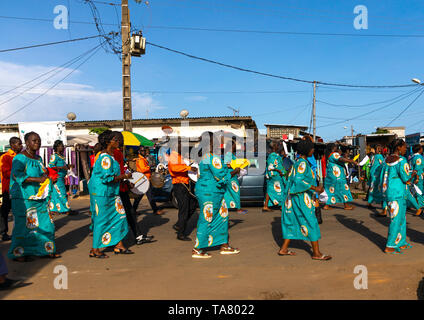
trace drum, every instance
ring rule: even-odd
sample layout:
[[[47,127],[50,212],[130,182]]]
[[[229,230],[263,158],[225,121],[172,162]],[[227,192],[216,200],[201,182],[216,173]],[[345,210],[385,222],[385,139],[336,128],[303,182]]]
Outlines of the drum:
[[[145,194],[148,190],[150,185],[150,183],[148,179],[145,175],[140,172],[136,172],[132,173],[132,178],[128,181],[134,184],[134,188],[131,189],[131,192],[137,195],[141,195]]]
[[[197,168],[197,172],[192,171],[188,171],[188,176],[193,182],[197,182],[199,174],[199,165],[196,163],[194,163],[189,166],[196,168]]]

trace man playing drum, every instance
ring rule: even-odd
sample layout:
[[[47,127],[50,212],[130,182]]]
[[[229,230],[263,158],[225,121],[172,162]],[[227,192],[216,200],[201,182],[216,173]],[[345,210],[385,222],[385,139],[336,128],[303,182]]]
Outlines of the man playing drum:
[[[151,177],[151,170],[148,162],[146,158],[147,152],[145,147],[141,146],[139,149],[139,155],[136,160],[136,164],[137,172],[143,173],[146,177],[149,181]],[[151,183],[146,193],[149,202],[154,214],[160,215],[164,213],[164,211],[158,208],[156,203],[153,197],[152,190],[152,186]],[[139,205],[139,204],[143,197],[143,193],[134,200],[133,205],[133,209],[136,213]]]

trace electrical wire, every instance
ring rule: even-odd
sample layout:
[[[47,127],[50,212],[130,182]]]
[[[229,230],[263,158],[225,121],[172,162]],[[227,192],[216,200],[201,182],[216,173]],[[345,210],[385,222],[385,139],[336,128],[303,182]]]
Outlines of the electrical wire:
[[[333,86],[343,87],[364,88],[394,88],[409,87],[416,86],[416,84],[394,85],[360,85],[346,84],[334,83],[319,81],[308,80],[289,77],[267,73],[239,67],[200,57],[180,51],[159,45],[146,41],[146,44],[168,51],[194,59],[214,64],[233,69],[240,71],[261,75],[269,77],[292,81],[312,84],[315,82],[320,85]]]
[[[47,43],[40,44],[22,47],[5,49],[0,50],[0,53],[27,49],[39,47],[47,46],[65,43],[80,41],[85,40],[102,37],[106,37],[103,35],[99,35],[101,34],[98,35],[80,38],[73,39],[60,41]]]
[[[340,121],[335,122],[327,125],[319,126],[316,128],[321,128],[335,125],[349,121],[358,119],[369,114],[376,112],[389,107],[390,106],[412,95],[421,89],[422,88],[416,88],[410,92],[408,96],[401,99],[393,102],[384,106],[380,107],[366,113],[347,119]]]
[[[386,127],[390,125],[396,120],[405,112],[417,101],[424,92],[424,89],[422,89],[419,95],[406,107],[392,120],[384,127]]]
[[[97,48],[97,46],[93,48],[70,60],[61,65],[50,70],[32,79],[12,88],[13,89],[8,90],[4,92],[0,93],[0,96],[5,95],[15,90],[23,87],[28,84],[45,76],[59,69],[64,68],[65,68],[71,65],[76,61],[77,61],[84,56],[89,53],[96,48]],[[31,89],[34,87],[28,87],[24,89]]]
[[[5,104],[21,96],[25,93],[31,90],[50,79],[57,75],[62,70],[58,70],[61,67],[58,67],[37,77],[18,86],[13,89],[12,89],[7,92],[10,92],[24,85],[34,81],[56,70],[57,70],[59,71],[57,71],[48,77],[38,82],[34,85],[15,95],[4,101],[0,103],[0,106]],[[89,50],[75,58],[74,58],[63,65],[64,67],[68,67],[72,65],[80,60],[85,56],[89,54],[98,48],[98,44],[97,46]]]
[[[7,116],[0,120],[0,122],[3,122],[17,113],[21,111],[33,103],[46,94],[60,83],[66,79],[73,73],[77,70],[99,51],[101,47],[101,44],[99,44],[94,52],[93,52],[83,61],[74,69],[73,69],[62,78],[58,81],[56,82],[42,93],[19,108]]]

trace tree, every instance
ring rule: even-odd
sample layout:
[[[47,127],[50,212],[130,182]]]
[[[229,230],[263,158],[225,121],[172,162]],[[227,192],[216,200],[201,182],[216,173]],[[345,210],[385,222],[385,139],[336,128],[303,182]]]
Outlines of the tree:
[[[89,133],[91,134],[95,134],[99,135],[105,131],[110,129],[107,127],[96,127],[91,129],[90,129]]]
[[[390,132],[386,129],[378,128],[377,128],[376,132],[373,133],[376,134],[385,134]]]

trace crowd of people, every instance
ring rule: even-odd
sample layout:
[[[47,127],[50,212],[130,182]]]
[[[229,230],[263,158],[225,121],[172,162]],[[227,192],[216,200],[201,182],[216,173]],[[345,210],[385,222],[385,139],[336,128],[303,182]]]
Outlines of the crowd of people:
[[[0,231],[3,241],[11,241],[8,253],[9,258],[19,262],[33,261],[32,256],[43,256],[54,259],[60,257],[56,247],[53,214],[77,214],[70,208],[64,180],[72,165],[67,164],[63,156],[64,144],[59,140],[54,143],[54,152],[46,168],[37,152],[41,146],[40,136],[33,131],[24,135],[25,150],[20,139],[16,137],[10,139],[10,150],[0,158],[3,204],[2,202]],[[312,246],[312,259],[326,261],[332,259],[331,255],[323,254],[320,250],[318,242],[321,238],[320,227],[320,200],[323,205],[322,210],[330,210],[337,204],[343,204],[345,210],[355,209],[349,203],[353,201],[347,178],[346,164],[358,166],[357,162],[343,155],[338,145],[331,143],[326,146],[326,168],[323,184],[317,177],[313,137],[306,137],[296,144],[296,160],[289,168],[283,163],[287,155],[279,142],[272,142],[266,164],[266,195],[264,201],[263,212],[272,211],[277,208],[281,212],[282,244],[278,254],[282,256],[293,256],[297,254],[289,249],[291,240],[310,241]],[[236,160],[236,139],[232,140],[222,156],[214,150],[221,148],[221,143],[212,132],[204,132],[199,139],[199,167],[187,163],[182,154],[182,142],[178,138],[168,155],[168,168],[178,206],[178,220],[173,226],[177,234],[177,240],[192,241],[188,224],[196,209],[200,209],[192,254],[192,258],[212,258],[207,248],[220,247],[219,254],[228,255],[238,254],[240,250],[230,245],[228,231],[229,209],[244,215],[247,211],[241,208],[239,176],[242,168],[231,166],[232,161]],[[135,254],[124,241],[131,230],[137,245],[153,242],[154,236],[141,233],[137,220],[137,211],[142,195],[137,196],[131,204],[130,190],[135,186],[130,182],[133,174],[128,169],[123,153],[124,140],[121,132],[107,130],[99,135],[94,155],[91,160],[92,172],[88,185],[90,200],[92,247],[89,253],[90,258],[107,259],[105,248],[112,247],[114,254]],[[384,158],[381,146],[377,145],[370,155],[367,201],[371,207],[373,203],[381,204],[383,209],[378,217],[390,216],[391,220],[385,252],[398,255],[411,246],[406,240],[406,211],[408,207],[417,208],[416,215],[420,215],[424,204],[423,188],[424,184],[423,148],[419,145],[413,147],[413,154],[409,164],[405,157],[407,146],[403,139],[395,139],[390,146],[390,151]],[[135,162],[136,171],[143,173],[147,179],[151,179],[152,166],[148,153],[148,148],[141,147]],[[7,269],[4,259],[0,254],[0,289],[10,287],[14,282],[6,277]],[[150,186],[146,193],[153,214],[161,215],[166,212],[157,206]],[[15,220],[12,236],[8,234],[8,216],[11,208]],[[190,182],[188,172],[198,173],[198,179],[195,185]]]

